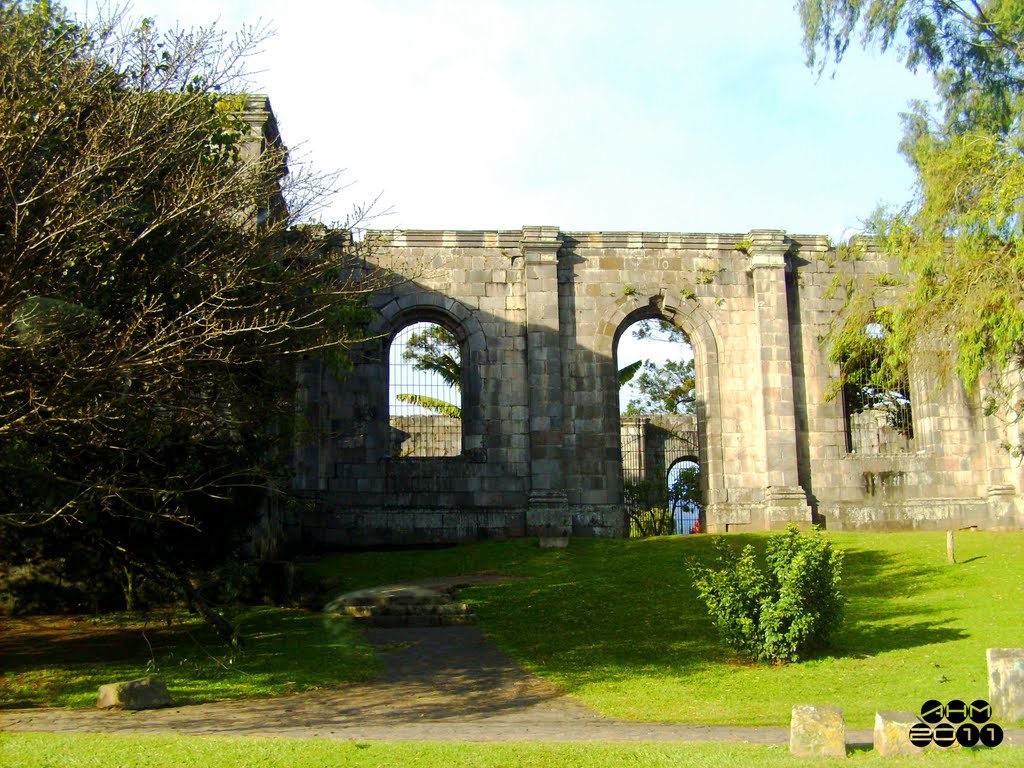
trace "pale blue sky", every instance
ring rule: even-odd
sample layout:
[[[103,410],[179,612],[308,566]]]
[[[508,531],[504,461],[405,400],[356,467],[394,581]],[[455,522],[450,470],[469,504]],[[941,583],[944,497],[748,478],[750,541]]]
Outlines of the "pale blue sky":
[[[901,203],[908,197],[912,176],[896,149],[900,133],[899,113],[910,99],[929,96],[929,79],[908,74],[892,57],[853,52],[834,78],[818,78],[804,66],[798,20],[789,0],[737,0],[733,2],[556,0],[274,0],[134,0],[134,14],[154,16],[160,26],[218,24],[227,31],[261,19],[277,31],[255,61],[251,89],[269,94],[286,142],[320,168],[344,168],[347,186],[323,218],[342,219],[353,203],[380,197],[394,212],[381,226],[447,229],[514,229],[527,224],[557,225],[566,231],[631,230],[744,233],[756,227],[846,237],[879,202]],[[75,13],[87,8],[86,0],[64,3]]]

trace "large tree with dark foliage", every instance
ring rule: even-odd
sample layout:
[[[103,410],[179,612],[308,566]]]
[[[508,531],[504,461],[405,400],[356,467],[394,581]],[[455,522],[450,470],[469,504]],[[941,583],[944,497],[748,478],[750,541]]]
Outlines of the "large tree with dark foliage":
[[[376,279],[361,269],[361,245],[309,221],[334,178],[288,168],[286,152],[273,131],[256,130],[245,120],[244,63],[264,33],[246,29],[231,39],[213,29],[160,33],[150,20],[130,25],[120,18],[94,23],[71,19],[55,3],[0,0],[0,529],[8,556],[43,557],[54,544],[86,542],[93,566],[116,572],[175,583],[196,599],[195,570],[224,560],[264,488],[283,472],[275,447],[291,412],[289,361],[314,351],[342,361],[365,311],[362,299]]]

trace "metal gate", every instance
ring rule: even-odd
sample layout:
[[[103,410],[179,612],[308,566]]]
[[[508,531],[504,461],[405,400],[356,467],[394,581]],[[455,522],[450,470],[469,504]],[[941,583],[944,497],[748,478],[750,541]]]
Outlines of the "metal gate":
[[[683,465],[696,472],[696,423],[692,416],[650,415],[622,417],[620,426],[624,497],[631,537],[696,533],[701,531],[701,506],[698,493],[680,494],[671,477],[672,471]]]

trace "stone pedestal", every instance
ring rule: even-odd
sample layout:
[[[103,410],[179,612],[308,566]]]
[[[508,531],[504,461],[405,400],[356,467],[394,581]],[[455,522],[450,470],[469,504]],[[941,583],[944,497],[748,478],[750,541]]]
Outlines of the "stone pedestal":
[[[572,530],[572,521],[566,493],[556,491],[530,493],[526,517],[526,536],[537,536],[542,547],[560,548],[567,546]]]
[[[808,505],[805,491],[800,486],[773,486],[765,489],[765,514],[766,528],[770,530],[781,530],[791,523],[795,523],[802,530],[809,530],[813,521],[811,509]]]
[[[987,653],[989,692],[989,701],[992,707],[993,717],[1008,721],[1018,721],[1024,719],[1024,648],[989,648]]]
[[[999,484],[990,486],[987,490],[986,502],[989,510],[990,522],[990,527],[997,529],[1012,529],[1020,527],[1020,520],[1017,514],[1016,488],[1011,484]]]
[[[790,751],[795,757],[846,757],[846,731],[844,714],[842,708],[825,706],[793,705],[790,732]]]
[[[898,711],[881,711],[876,713],[873,736],[873,744],[875,751],[884,756],[895,755],[915,755],[924,753],[924,747],[916,746],[910,741],[910,731],[913,726],[919,723],[918,717],[912,712]]]

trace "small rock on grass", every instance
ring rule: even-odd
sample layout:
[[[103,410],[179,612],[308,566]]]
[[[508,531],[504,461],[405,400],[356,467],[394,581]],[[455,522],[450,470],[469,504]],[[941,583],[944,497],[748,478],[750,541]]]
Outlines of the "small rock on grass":
[[[102,709],[114,709],[137,710],[160,708],[174,706],[163,680],[153,677],[147,677],[134,680],[117,682],[100,686],[96,706]]]

